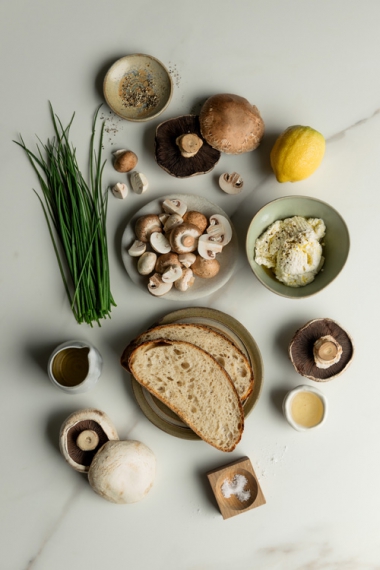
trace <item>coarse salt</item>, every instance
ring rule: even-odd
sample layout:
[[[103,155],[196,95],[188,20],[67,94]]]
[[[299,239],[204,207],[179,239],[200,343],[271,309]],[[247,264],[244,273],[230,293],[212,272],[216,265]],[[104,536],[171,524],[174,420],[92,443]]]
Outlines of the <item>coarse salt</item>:
[[[234,495],[242,502],[246,501],[250,498],[251,494],[249,489],[245,490],[245,486],[247,485],[248,481],[245,476],[240,474],[236,474],[232,479],[226,479],[223,483],[221,489],[222,493],[225,498],[229,498]]]

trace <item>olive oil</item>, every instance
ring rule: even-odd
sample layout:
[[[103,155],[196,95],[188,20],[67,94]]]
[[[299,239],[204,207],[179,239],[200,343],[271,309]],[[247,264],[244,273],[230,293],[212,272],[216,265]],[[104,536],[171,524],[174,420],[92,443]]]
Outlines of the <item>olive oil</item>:
[[[323,420],[324,412],[324,404],[320,397],[315,393],[307,391],[301,391],[295,394],[291,402],[291,414],[293,419],[297,424],[306,428],[311,428],[317,426]]]

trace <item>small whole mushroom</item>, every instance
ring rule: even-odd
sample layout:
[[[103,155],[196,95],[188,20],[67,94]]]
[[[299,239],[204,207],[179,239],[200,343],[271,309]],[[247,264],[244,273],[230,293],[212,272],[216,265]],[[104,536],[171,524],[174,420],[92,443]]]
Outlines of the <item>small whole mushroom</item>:
[[[193,274],[199,277],[207,279],[214,277],[218,273],[220,269],[220,265],[219,261],[215,258],[211,259],[206,259],[200,256],[196,256],[196,261],[192,264],[191,269],[192,267]]]
[[[137,164],[138,160],[137,156],[134,152],[124,149],[113,152],[114,157],[115,157],[113,165],[115,170],[121,173],[125,173],[129,172],[134,169]]]
[[[170,234],[170,244],[173,251],[180,254],[194,251],[197,249],[198,239],[201,233],[198,227],[192,224],[184,223],[179,226],[175,227]]]
[[[154,214],[148,214],[137,219],[135,226],[135,232],[136,238],[140,241],[145,242],[149,242],[150,236],[153,232],[162,232],[162,225],[160,220],[158,216]]]
[[[151,274],[154,270],[157,258],[157,254],[151,251],[147,251],[139,257],[137,265],[137,269],[140,275],[144,275],[145,276]]]

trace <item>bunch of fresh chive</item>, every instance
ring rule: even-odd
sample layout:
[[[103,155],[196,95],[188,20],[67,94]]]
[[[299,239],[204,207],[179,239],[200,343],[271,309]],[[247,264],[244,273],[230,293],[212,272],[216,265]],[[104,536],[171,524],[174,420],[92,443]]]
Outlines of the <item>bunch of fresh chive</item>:
[[[86,322],[92,326],[95,321],[100,327],[100,319],[110,316],[111,307],[116,305],[111,294],[106,229],[107,203],[107,193],[102,194],[102,176],[105,162],[101,162],[103,142],[104,122],[102,126],[97,151],[95,149],[95,130],[99,107],[94,116],[90,146],[89,184],[87,184],[78,167],[75,149],[69,140],[70,129],[75,113],[65,129],[50,104],[51,116],[54,128],[55,136],[45,144],[37,145],[37,154],[32,153],[26,146],[21,136],[21,142],[14,141],[24,149],[38,177],[43,197],[36,192],[42,206],[49,230],[63,281],[74,315],[78,323]]]

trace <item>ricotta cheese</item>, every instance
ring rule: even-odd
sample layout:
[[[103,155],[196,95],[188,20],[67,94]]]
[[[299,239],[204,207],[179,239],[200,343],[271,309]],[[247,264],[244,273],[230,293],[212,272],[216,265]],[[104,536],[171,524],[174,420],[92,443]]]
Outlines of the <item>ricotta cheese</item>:
[[[297,287],[304,286],[312,282],[322,267],[324,262],[320,240],[325,236],[326,227],[322,219],[316,218],[305,218],[300,215],[282,220],[278,220],[271,224],[267,229],[255,242],[255,261],[260,265],[273,269],[277,279],[290,287]]]

